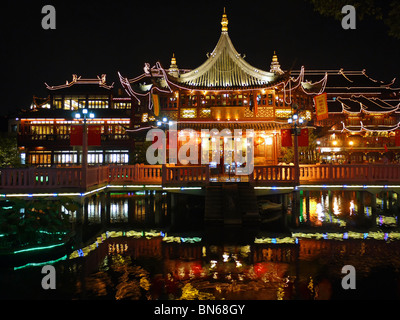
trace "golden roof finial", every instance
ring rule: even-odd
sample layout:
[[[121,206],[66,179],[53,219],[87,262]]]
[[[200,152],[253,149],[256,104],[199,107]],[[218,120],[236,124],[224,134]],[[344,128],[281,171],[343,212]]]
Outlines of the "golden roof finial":
[[[227,32],[228,30],[228,19],[226,14],[225,7],[224,8],[224,12],[222,16],[222,19],[221,23],[222,27],[222,32]]]
[[[280,65],[278,61],[278,58],[275,50],[272,59],[272,61],[270,67],[270,72],[272,72],[276,74],[282,74],[285,73],[281,70]]]
[[[174,53],[173,54],[171,61],[171,65],[176,65],[176,59]]]
[[[173,55],[171,59],[171,62],[169,70],[168,69],[169,74],[173,75],[174,76],[178,76],[179,72],[179,68],[178,68],[174,52]]]
[[[276,54],[276,53],[275,49],[274,52],[272,60],[274,62],[278,62],[278,58]]]

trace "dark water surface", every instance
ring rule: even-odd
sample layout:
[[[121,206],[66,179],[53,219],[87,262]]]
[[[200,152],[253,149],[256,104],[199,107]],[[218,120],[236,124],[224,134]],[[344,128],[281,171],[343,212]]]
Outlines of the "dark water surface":
[[[378,194],[375,205],[368,194],[361,199],[356,192],[334,191],[330,192],[314,191],[309,193],[309,200],[301,199],[301,215],[294,219],[290,213],[290,202],[285,224],[281,218],[265,225],[259,223],[243,226],[233,226],[211,225],[202,223],[204,209],[201,198],[195,196],[185,199],[186,206],[181,209],[173,224],[161,196],[154,204],[154,211],[160,215],[148,220],[146,208],[146,195],[134,194],[112,194],[109,223],[105,224],[101,217],[101,203],[94,199],[89,201],[86,217],[82,227],[83,243],[54,263],[56,270],[56,290],[44,290],[41,285],[42,277],[42,265],[21,266],[15,270],[2,270],[0,281],[0,299],[69,299],[122,300],[126,299],[143,300],[193,300],[239,300],[396,299],[400,299],[400,230],[397,223],[398,205],[396,195]],[[346,265],[354,266],[356,273],[356,289],[342,289],[342,268]],[[275,215],[277,210],[272,205],[263,215]],[[279,204],[279,198],[268,196],[269,201]]]

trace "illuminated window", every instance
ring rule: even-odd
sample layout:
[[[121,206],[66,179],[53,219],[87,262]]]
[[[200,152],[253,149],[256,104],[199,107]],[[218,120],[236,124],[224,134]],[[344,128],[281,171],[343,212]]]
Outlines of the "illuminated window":
[[[87,160],[89,164],[102,164],[103,162],[103,154],[101,150],[96,152],[96,151],[92,153],[88,153],[88,160]]]
[[[64,109],[67,110],[76,110],[80,109],[85,108],[86,104],[86,100],[84,96],[66,96],[64,99]]]
[[[211,116],[211,109],[209,108],[202,108],[200,111],[199,117],[202,118],[210,118]]]
[[[69,134],[69,128],[71,127],[64,125],[58,125],[56,128],[57,135],[64,135]]]
[[[21,160],[21,164],[26,164],[26,153],[21,153],[20,156]]]
[[[104,109],[108,108],[108,100],[89,100],[88,103],[88,108],[91,109]]]
[[[185,108],[180,110],[180,117],[183,118],[196,118],[197,116],[197,110],[194,108]]]
[[[172,97],[170,98],[169,99],[168,104],[168,108],[177,108],[177,99],[176,97]]]
[[[51,152],[49,151],[34,151],[29,154],[29,162],[30,164],[46,166],[50,166],[51,164]]]
[[[114,109],[131,109],[131,102],[115,102],[114,105]]]
[[[129,152],[126,150],[107,150],[105,153],[105,163],[110,163],[125,164],[129,163]]]
[[[32,125],[31,128],[31,133],[33,136],[32,138],[36,140],[40,140],[47,139],[46,135],[51,135],[54,133],[54,129],[53,125]]]
[[[55,98],[53,101],[53,107],[57,109],[62,109],[63,107],[63,99],[61,98]]]
[[[77,164],[78,162],[78,156],[77,151],[55,151],[54,154],[53,161],[54,159],[54,164]]]
[[[290,117],[292,112],[291,109],[279,109],[275,110],[276,117],[281,118],[288,118]]]

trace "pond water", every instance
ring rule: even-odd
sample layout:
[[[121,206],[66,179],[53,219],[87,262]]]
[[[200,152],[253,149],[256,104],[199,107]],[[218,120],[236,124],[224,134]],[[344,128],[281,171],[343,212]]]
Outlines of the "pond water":
[[[227,226],[203,223],[204,211],[204,198],[193,195],[184,195],[182,200],[185,206],[181,207],[177,216],[173,218],[168,208],[168,193],[109,193],[109,213],[105,219],[102,198],[92,198],[87,201],[82,223],[78,224],[78,213],[67,206],[60,208],[70,215],[75,233],[81,236],[82,243],[76,242],[73,250],[55,262],[57,290],[43,290],[41,286],[41,265],[22,265],[14,270],[1,270],[0,299],[36,299],[155,300],[199,299],[204,300],[241,300],[346,299],[400,299],[400,231],[397,220],[398,204],[396,194],[387,192],[375,194],[333,190],[329,191],[311,191],[306,194],[301,193],[300,216],[293,217],[290,200],[284,222],[280,219],[264,225]],[[356,271],[356,290],[346,290],[342,289],[342,268],[346,265],[354,266]],[[261,200],[279,203],[280,196],[262,196]],[[278,211],[272,204],[271,211]]]

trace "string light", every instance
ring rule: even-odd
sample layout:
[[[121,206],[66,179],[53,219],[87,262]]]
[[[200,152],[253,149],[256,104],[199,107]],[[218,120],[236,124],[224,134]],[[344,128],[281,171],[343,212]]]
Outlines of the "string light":
[[[347,128],[342,120],[341,122],[343,127],[341,131],[342,132],[346,131],[355,133],[359,133],[363,131],[372,132],[392,132],[399,129],[400,125],[400,122],[399,122],[394,126],[390,128],[380,129],[369,129],[366,127],[364,125],[362,121],[360,121],[360,129],[358,130],[354,130]]]
[[[78,83],[81,84],[99,84],[99,86],[105,88],[109,90],[113,88],[114,84],[113,82],[110,86],[106,85],[106,75],[104,74],[103,73],[102,77],[97,76],[97,79],[81,79],[81,76],[78,77],[78,76],[74,74],[73,76],[73,80],[70,82],[66,81],[66,84],[57,86],[49,86],[46,82],[45,85],[48,90],[57,90],[61,89],[68,88]]]
[[[362,111],[369,114],[382,113],[382,114],[394,112],[398,110],[400,106],[400,102],[396,106],[392,106],[383,101],[379,99],[382,103],[386,104],[387,106],[382,105],[377,103],[377,98],[368,98],[362,95],[357,96],[353,95],[349,98],[338,97],[337,100],[341,103],[342,107],[342,112],[350,113],[355,114],[361,113]],[[360,101],[356,99],[366,99],[372,103],[373,103],[383,109],[387,109],[387,111],[369,111],[368,108]],[[351,101],[360,105],[360,110],[358,111],[350,111],[350,106],[347,105],[345,99]]]

